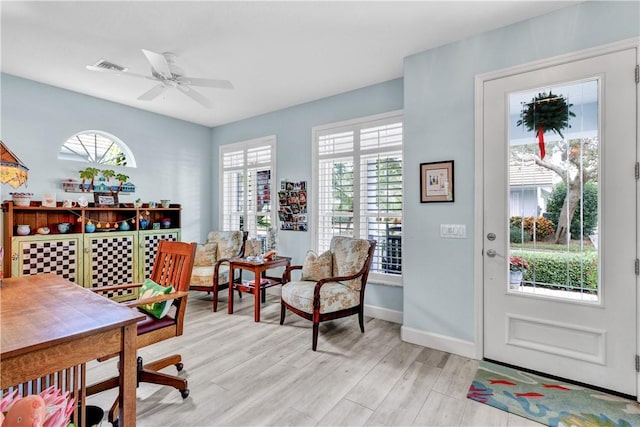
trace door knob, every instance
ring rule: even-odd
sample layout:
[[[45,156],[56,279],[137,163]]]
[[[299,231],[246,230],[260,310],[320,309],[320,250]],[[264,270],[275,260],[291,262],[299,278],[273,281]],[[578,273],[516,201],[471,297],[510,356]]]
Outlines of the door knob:
[[[487,256],[491,257],[495,257],[497,254],[495,250],[491,249],[489,249],[489,251],[488,249],[486,253],[487,255]]]

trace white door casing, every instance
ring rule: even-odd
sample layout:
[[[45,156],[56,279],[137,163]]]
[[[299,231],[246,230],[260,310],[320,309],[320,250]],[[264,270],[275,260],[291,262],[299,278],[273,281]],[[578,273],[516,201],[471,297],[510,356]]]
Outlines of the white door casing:
[[[633,77],[633,70],[637,62],[636,49],[632,48],[587,58],[480,81],[482,85],[480,102],[482,126],[482,179],[477,191],[481,191],[482,223],[478,224],[482,232],[482,249],[483,305],[479,307],[482,314],[483,357],[618,391],[626,394],[637,395],[637,378],[634,363],[637,345],[637,281],[633,266],[637,249],[636,182],[633,177],[637,148],[637,110],[636,101],[637,87]],[[507,115],[509,93],[595,78],[599,83],[601,162],[600,177],[600,278],[601,292],[597,303],[588,303],[508,292],[508,258],[509,238],[507,225],[509,217],[507,165],[508,142]],[[491,242],[486,237],[491,231],[497,238]],[[487,257],[487,250],[494,250],[498,256]]]

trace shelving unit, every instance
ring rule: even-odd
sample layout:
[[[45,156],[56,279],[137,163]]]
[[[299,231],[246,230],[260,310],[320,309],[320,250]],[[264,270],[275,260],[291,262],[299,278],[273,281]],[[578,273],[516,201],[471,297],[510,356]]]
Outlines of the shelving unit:
[[[40,201],[32,201],[29,207],[15,206],[11,200],[2,203],[3,217],[3,245],[5,252],[3,263],[3,273],[5,278],[44,273],[56,273],[86,288],[99,286],[142,281],[149,276],[159,241],[164,240],[180,240],[181,208],[180,204],[173,204],[166,208],[149,208],[147,204],[137,208],[130,204],[121,204],[117,207],[96,207],[92,204],[84,208],[63,208],[60,202],[56,207],[43,207]],[[31,233],[27,236],[18,236],[16,230],[18,225],[30,225]],[[71,222],[71,232],[59,233],[57,223]],[[86,232],[83,225],[90,221],[96,225],[96,231],[92,233]],[[148,229],[141,229],[139,218],[148,219]],[[43,227],[50,228],[50,234],[38,234],[37,230]],[[130,230],[122,231],[118,228],[126,220]],[[131,295],[112,295],[117,299],[128,299]],[[165,220],[170,222],[169,227],[161,228]],[[7,248],[12,248],[9,255]]]

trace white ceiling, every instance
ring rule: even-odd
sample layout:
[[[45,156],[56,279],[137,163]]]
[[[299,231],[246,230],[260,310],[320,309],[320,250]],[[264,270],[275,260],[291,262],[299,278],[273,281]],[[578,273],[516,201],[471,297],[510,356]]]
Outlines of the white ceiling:
[[[212,127],[396,78],[403,76],[403,57],[574,4],[575,1],[488,1],[336,2],[313,1],[295,2],[212,2],[170,2],[152,1],[130,2],[4,2],[0,3],[1,23],[1,71],[6,73],[157,113]],[[155,81],[88,71],[85,67],[103,58],[128,68],[130,72],[150,75],[150,70],[141,48],[159,52],[174,52],[177,56],[176,63],[191,77],[228,79],[236,86],[234,90],[198,88],[214,105],[212,109],[206,109],[175,89],[150,102],[135,99],[155,85]]]

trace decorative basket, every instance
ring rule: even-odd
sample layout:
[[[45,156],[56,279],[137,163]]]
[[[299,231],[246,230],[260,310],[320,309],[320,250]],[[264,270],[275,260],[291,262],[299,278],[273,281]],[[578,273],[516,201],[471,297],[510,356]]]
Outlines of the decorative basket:
[[[9,194],[12,196],[12,200],[15,206],[30,206],[30,202],[33,195],[33,193],[23,193],[14,192]]]

